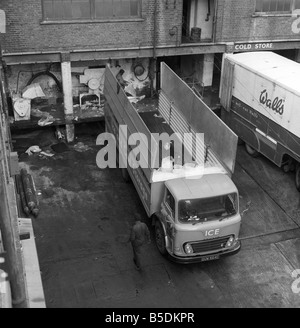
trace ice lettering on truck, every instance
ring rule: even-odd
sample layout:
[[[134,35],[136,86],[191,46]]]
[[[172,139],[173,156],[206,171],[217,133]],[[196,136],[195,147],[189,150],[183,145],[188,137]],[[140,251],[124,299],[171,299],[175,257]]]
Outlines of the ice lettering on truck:
[[[212,229],[214,230],[209,230],[205,231],[205,237],[209,237],[216,236],[220,234],[220,229]]]
[[[259,100],[261,104],[265,105],[268,108],[272,109],[272,110],[280,115],[283,115],[284,111],[284,99],[279,99],[277,96],[272,102],[272,99],[270,99],[266,88],[261,92]]]

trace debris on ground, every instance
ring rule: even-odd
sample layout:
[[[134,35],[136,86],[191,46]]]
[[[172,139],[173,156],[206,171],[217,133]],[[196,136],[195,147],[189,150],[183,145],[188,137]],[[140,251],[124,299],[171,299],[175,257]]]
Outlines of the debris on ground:
[[[130,103],[134,103],[135,104],[140,101],[144,99],[145,97],[146,96],[135,97],[131,97],[129,96],[128,98],[130,102]]]
[[[39,120],[38,123],[39,126],[46,126],[52,124],[55,120],[53,116],[48,113],[46,113],[46,115]]]
[[[39,212],[39,207],[38,209],[39,203],[37,197],[35,185],[33,178],[27,171],[26,169],[21,169],[20,175],[18,176],[17,177],[17,185],[23,210],[26,215],[28,215],[31,213],[36,217],[38,216]]]
[[[43,117],[45,116],[45,112],[43,112],[37,108],[32,108],[31,111],[31,116],[38,117]]]
[[[52,153],[48,150],[46,151],[44,151],[40,152],[40,153],[41,156],[52,157],[56,155]]]
[[[56,129],[55,133],[56,137],[58,140],[62,140],[65,139],[65,133],[58,127],[56,127]]]
[[[33,99],[38,98],[45,97],[45,95],[39,83],[34,83],[25,87],[22,92],[22,97],[28,99]]]
[[[34,154],[35,153],[39,153],[43,150],[38,146],[32,146],[28,148],[25,152],[26,153],[30,156]]]
[[[76,150],[78,152],[86,152],[84,151],[92,150],[92,148],[86,145],[82,142],[78,142],[78,143],[74,145],[74,150]]]
[[[21,176],[19,175],[17,175],[16,178],[16,185],[18,193],[20,197],[20,200],[23,211],[28,217],[30,213],[30,212],[29,208],[28,208],[25,196],[24,190],[22,184]]]
[[[59,143],[52,145],[51,146],[52,150],[56,152],[57,153],[61,153],[66,152],[70,150],[68,146],[65,142],[59,142]]]

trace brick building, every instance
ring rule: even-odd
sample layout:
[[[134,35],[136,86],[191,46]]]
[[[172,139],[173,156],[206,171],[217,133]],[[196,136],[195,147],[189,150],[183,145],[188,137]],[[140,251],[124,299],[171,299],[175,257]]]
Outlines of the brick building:
[[[131,81],[131,92],[135,95],[148,95],[156,89],[160,61],[164,61],[191,85],[201,88],[217,85],[223,53],[260,50],[269,50],[276,51],[294,60],[298,60],[300,21],[298,17],[300,6],[300,0],[129,0],[1,0],[0,7],[6,15],[6,33],[0,35],[4,64],[6,68],[9,94],[19,95],[29,82],[36,81],[40,83],[45,94],[49,99],[63,97],[65,114],[73,116],[73,106],[85,94],[101,94],[103,82],[102,76],[105,65],[109,62],[117,74],[122,67],[125,71],[124,78]]]

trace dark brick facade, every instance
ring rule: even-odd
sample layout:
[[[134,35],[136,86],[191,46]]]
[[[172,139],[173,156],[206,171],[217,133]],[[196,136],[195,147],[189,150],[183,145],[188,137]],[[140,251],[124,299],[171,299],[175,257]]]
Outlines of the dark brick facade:
[[[5,53],[37,52],[38,51],[63,51],[118,48],[143,47],[153,46],[154,6],[155,0],[141,0],[142,8],[141,15],[141,19],[128,21],[114,21],[78,23],[79,22],[69,23],[43,24],[42,20],[42,0],[1,0],[0,4],[0,8],[6,12],[7,26],[5,35],[2,35],[2,47]],[[180,35],[170,35],[169,30],[176,26],[175,30],[180,33],[181,28],[182,6],[182,0],[177,0],[171,3],[176,4],[166,7],[164,1],[157,0],[158,5],[157,10],[157,46],[175,45]]]
[[[297,34],[292,31],[292,25],[296,18],[295,16],[289,15],[273,15],[263,16],[255,15],[255,0],[221,0],[219,2],[217,15],[216,38],[216,42],[228,42],[270,40],[276,41],[277,40],[300,40],[300,34]]]

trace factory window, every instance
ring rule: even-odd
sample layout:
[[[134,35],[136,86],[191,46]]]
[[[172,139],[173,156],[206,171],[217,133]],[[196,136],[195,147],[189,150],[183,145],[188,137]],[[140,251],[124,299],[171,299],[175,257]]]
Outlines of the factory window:
[[[120,19],[127,18],[138,18],[140,11],[140,0],[42,0],[43,10],[43,19],[46,21],[78,20]]]
[[[300,0],[256,0],[256,7],[255,11],[258,12],[262,12],[281,13],[289,13],[296,9],[300,9]]]

